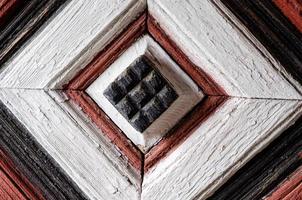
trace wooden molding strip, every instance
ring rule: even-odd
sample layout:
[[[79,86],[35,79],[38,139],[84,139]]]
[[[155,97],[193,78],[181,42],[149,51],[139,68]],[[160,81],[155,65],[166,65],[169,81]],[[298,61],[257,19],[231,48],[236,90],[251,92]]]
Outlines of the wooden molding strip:
[[[27,39],[37,31],[39,27],[41,27],[44,22],[51,17],[54,12],[62,5],[67,1],[65,0],[47,0],[43,1],[39,0],[31,0],[33,1],[28,1],[22,10],[19,10],[7,25],[4,30],[0,31],[0,66],[4,64],[23,44]]]
[[[228,98],[223,96],[210,96],[205,98],[200,104],[195,107],[191,113],[187,114],[177,126],[166,136],[155,146],[145,155],[144,168],[145,173],[156,164],[159,160],[164,158],[170,152],[174,150],[187,138],[193,133],[200,124],[208,119]]]
[[[284,15],[288,17],[289,19],[300,31],[302,34],[302,4],[301,0],[273,0],[273,1],[279,8],[284,14]]]
[[[85,92],[72,90],[67,90],[66,92],[68,96],[78,104],[89,117],[111,141],[126,157],[125,159],[128,159],[130,164],[137,170],[141,172],[142,168],[142,164],[143,156],[141,152],[136,147],[120,130],[110,119],[98,106]]]
[[[270,200],[296,200],[301,199],[302,195],[302,166],[299,168],[287,178],[270,194],[263,199]]]
[[[32,199],[84,199],[86,198],[75,184],[65,174],[56,163],[42,148],[32,137],[30,134],[2,103],[0,101],[0,120],[1,124],[0,135],[0,166],[18,186],[18,187],[24,194],[27,198]]]
[[[160,26],[158,22],[150,15],[148,15],[147,23],[148,31],[154,38],[169,54],[182,68],[188,74],[192,77],[194,81],[196,81],[198,85],[202,88],[203,92],[207,95],[213,96],[214,95],[227,96],[226,92],[224,91],[222,87],[217,84],[213,79],[200,68],[193,64],[190,60],[176,44],[176,43],[168,37]]]
[[[144,32],[146,31],[146,14],[142,14],[141,16],[126,28],[124,32],[123,32],[115,39],[102,50],[92,61],[88,66],[78,73],[78,75],[70,81],[68,85],[63,88],[71,90],[85,90],[91,83],[94,80],[107,68],[108,68],[113,61],[126,49]]]
[[[282,133],[279,137],[261,152],[252,159],[218,190],[214,194],[210,199],[210,200],[247,199],[260,199],[272,190],[283,180],[299,167],[302,166],[301,149],[302,151],[302,118],[298,119],[295,124]]]

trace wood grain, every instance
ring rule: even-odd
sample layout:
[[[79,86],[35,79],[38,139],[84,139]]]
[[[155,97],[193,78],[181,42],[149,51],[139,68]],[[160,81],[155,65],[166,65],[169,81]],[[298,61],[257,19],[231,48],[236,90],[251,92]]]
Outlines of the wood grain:
[[[146,14],[140,15],[140,17],[127,27],[127,29],[123,32],[109,44],[100,52],[96,56],[87,66],[86,68],[79,72],[77,76],[76,76],[69,82],[67,86],[63,87],[66,89],[73,90],[85,90],[105,69],[109,67],[112,62],[124,51],[146,30]]]
[[[294,121],[302,114],[302,102],[297,101],[275,100],[244,99],[230,98],[192,133],[182,144],[145,173],[142,189],[142,199],[204,199],[208,197],[255,155],[267,146],[272,140],[278,136]]]
[[[72,78],[95,57],[95,55],[104,48],[137,17],[144,10],[146,3],[142,0],[133,0],[115,1],[105,0],[100,3],[95,1],[78,0],[80,1],[71,1],[65,5],[41,31],[24,46],[24,49],[8,62],[5,65],[0,76],[0,86],[8,88],[60,88]]]
[[[1,124],[0,135],[0,167],[11,179],[26,199],[86,199],[86,198],[79,189],[67,175],[61,170],[57,164],[33,138],[30,134],[9,110],[0,101],[0,120]]]
[[[188,75],[196,82],[206,95],[227,95],[223,88],[216,83],[213,79],[200,68],[193,64],[190,60],[176,44],[173,40],[170,39],[167,35],[161,28],[158,22],[156,22],[154,18],[150,15],[148,15],[147,22],[148,31],[153,37],[181,67]]]
[[[271,193],[273,194],[271,194],[264,198],[264,199],[269,200],[298,200],[302,198],[302,167],[301,167],[298,169],[292,174],[282,183]]]
[[[102,131],[102,133],[106,135],[111,141],[120,151],[126,158],[129,162],[140,174],[142,169],[143,156],[141,152],[137,148],[122,132],[110,119],[99,107],[85,92],[72,90],[68,90],[67,93],[70,98],[74,100],[76,104],[78,104],[89,117]]]
[[[123,132],[135,144],[144,152],[146,152],[153,146],[189,112],[195,105],[197,105],[204,96],[201,87],[194,83],[194,82],[182,69],[183,67],[174,62],[166,52],[147,34],[144,34],[134,43],[120,56],[110,66],[110,68],[106,69],[85,91],[111,119]],[[172,105],[153,123],[145,130],[142,134],[133,128],[128,122],[107,99],[103,94],[103,91],[130,65],[139,57],[143,55],[146,56],[150,61],[152,60],[156,65],[159,72],[166,78],[178,95],[178,97]]]
[[[285,16],[287,16],[290,20],[300,31],[302,34],[302,4],[301,0],[273,0],[273,1],[279,8],[283,12]]]
[[[158,162],[179,146],[181,145],[183,141],[187,138],[199,127],[201,123],[207,120],[227,99],[227,97],[209,96],[204,99],[203,101],[193,108],[193,110],[189,113],[170,131],[168,135],[167,135],[155,146],[145,155],[144,166],[144,172],[147,173],[150,168],[151,168]]]
[[[43,1],[39,0],[33,0],[31,1],[21,1],[25,4],[23,9],[18,11],[15,16],[0,33],[0,65],[3,65],[23,44],[27,39],[37,31],[39,27],[41,27],[43,23],[49,19],[52,15],[61,5],[65,3],[66,0],[47,0]]]
[[[302,117],[286,130],[274,141],[266,147],[263,151],[258,154],[243,167],[218,190],[214,194],[209,200],[225,200],[232,199],[236,200],[243,199],[260,199],[276,188],[279,183],[280,183],[302,165],[301,153],[302,149]]]
[[[0,150],[0,189],[0,195],[1,199],[24,199],[43,200],[44,198],[40,190],[39,192],[39,188],[33,186],[23,174],[18,171],[17,171],[16,167],[13,163],[2,150],[1,148]]]
[[[283,66],[268,53],[263,46],[259,45],[257,41],[251,37],[247,37],[237,25],[235,18],[227,18],[225,11],[221,9],[212,1],[207,0],[203,1],[197,1],[191,0],[187,1],[165,0],[148,0],[148,11],[160,25],[165,32],[189,58],[192,62],[206,73],[217,83],[222,86],[228,95],[236,97],[257,98],[292,99],[301,99],[302,86],[290,75],[286,71]]]
[[[15,0],[1,0],[0,3],[0,30],[3,30],[6,26],[12,19],[23,7],[29,1]]]
[[[10,103],[6,104],[11,111],[30,132],[32,136],[48,153],[87,196],[87,198],[96,199],[138,199],[140,182],[128,174],[126,168],[115,160],[120,160],[117,151],[113,149],[108,154],[107,145],[102,143],[95,143],[89,136],[89,130],[84,129],[85,123],[81,123],[80,119],[76,119],[72,117],[57,104],[57,102],[44,91],[36,90],[6,90],[0,89],[0,99]],[[31,113],[37,113],[32,116]]]
[[[239,28],[248,34],[246,35],[254,35],[270,53],[273,56],[279,61],[290,75],[301,84],[302,82],[302,35],[276,7],[272,1],[266,1],[256,0],[252,1],[230,0],[223,0],[221,1],[232,13],[225,11],[233,18],[238,18],[244,26]],[[292,3],[292,0],[288,1]]]

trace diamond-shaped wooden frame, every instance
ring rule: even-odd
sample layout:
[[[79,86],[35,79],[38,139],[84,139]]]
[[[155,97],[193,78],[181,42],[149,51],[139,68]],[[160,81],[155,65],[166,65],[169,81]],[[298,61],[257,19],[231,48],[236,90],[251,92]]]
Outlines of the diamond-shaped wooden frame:
[[[70,2],[42,29],[0,70],[0,99],[37,141],[90,199],[198,199],[208,197],[234,173],[275,138],[299,117],[302,109],[301,96],[302,87],[284,68],[242,25],[218,0],[211,1],[137,0],[116,1],[106,0],[100,2],[80,0]],[[153,16],[167,35],[188,57],[196,65],[196,69],[202,69],[221,85],[229,96],[227,101],[201,124],[176,148],[163,157],[145,173],[143,181],[136,176],[137,168],[132,174],[131,167],[124,155],[101,134],[99,129],[90,124],[91,120],[81,114],[76,106],[62,93],[62,86],[83,68],[123,30],[147,8],[149,13]]]
[[[159,26],[152,16],[146,12],[136,20],[121,34],[117,38],[95,57],[93,61],[76,76],[64,89],[71,99],[73,99],[112,142],[117,146],[124,155],[126,155],[130,162],[138,171],[142,171],[142,175],[157,162],[178,145],[194,131],[196,127],[205,120],[220,106],[227,100],[226,94],[223,89],[219,86],[207,75],[200,68],[196,67],[178,47],[167,36]],[[86,88],[126,49],[137,39],[144,34],[150,34],[167,52],[204,92],[207,97],[200,103],[176,126],[156,145],[148,152],[144,155],[122,132],[99,107],[85,92]]]

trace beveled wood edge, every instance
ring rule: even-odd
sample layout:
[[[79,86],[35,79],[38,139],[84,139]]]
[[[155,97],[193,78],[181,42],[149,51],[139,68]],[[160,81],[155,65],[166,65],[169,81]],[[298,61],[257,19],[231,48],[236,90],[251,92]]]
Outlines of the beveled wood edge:
[[[165,50],[179,65],[199,86],[203,91],[206,95],[211,96],[215,95],[216,96],[227,96],[227,94],[222,87],[217,84],[213,79],[200,68],[193,64],[187,56],[180,49],[175,42],[170,39],[165,33],[156,20],[148,13],[147,24],[148,31],[155,40],[157,42],[162,46]]]
[[[192,111],[185,116],[168,134],[145,155],[144,168],[145,173],[151,168],[158,162],[165,157],[172,151],[178,147],[184,140],[194,133],[198,126],[205,121],[221,106],[227,101],[228,97],[222,96],[209,96],[202,100],[198,105],[194,107]]]
[[[146,14],[144,13],[136,20],[124,31],[114,40],[108,45],[99,53],[95,57],[85,68],[78,73],[73,79],[63,88],[69,90],[85,90],[98,76],[100,74],[108,67],[109,67],[112,62],[126,49],[146,30]]]
[[[126,157],[125,159],[129,161],[129,162],[137,171],[141,172],[142,168],[142,164],[143,156],[141,152],[122,132],[99,107],[85,92],[81,91],[71,90],[67,90],[66,93],[75,103],[79,105],[92,121],[99,127],[103,134],[104,134],[110,139],[112,143],[116,145],[117,147]]]

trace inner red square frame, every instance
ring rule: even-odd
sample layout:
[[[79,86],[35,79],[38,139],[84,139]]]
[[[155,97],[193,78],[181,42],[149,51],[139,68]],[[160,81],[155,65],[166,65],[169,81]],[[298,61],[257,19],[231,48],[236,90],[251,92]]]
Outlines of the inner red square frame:
[[[154,18],[146,12],[139,17],[105,48],[81,71],[64,87],[65,92],[75,103],[79,105],[88,116],[101,130],[120,151],[126,158],[133,167],[143,174],[165,156],[179,145],[204,121],[219,107],[227,100],[227,94],[220,86],[216,84],[212,78],[202,71],[202,69],[193,64],[185,54],[178,47],[164,32]],[[168,54],[192,79],[202,90],[205,95],[204,99],[197,105],[171,130],[165,135],[161,141],[144,154],[137,148],[102,110],[89,96],[85,91],[88,86],[103,72],[128,48],[143,34],[149,34]]]

